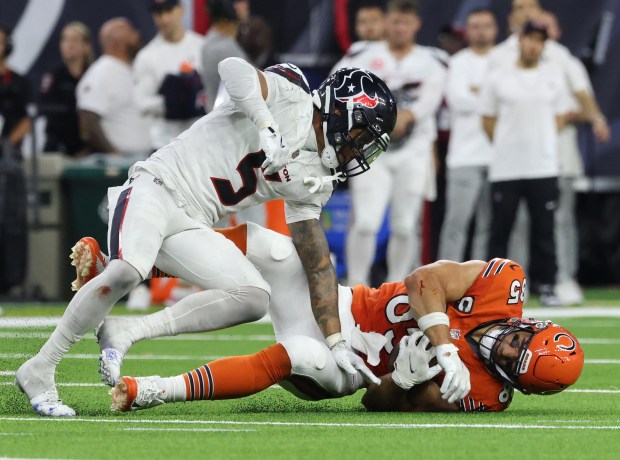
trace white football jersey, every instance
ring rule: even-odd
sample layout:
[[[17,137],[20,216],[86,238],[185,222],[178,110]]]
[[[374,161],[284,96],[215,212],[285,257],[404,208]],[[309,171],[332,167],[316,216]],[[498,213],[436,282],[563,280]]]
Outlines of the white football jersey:
[[[266,102],[284,138],[292,150],[296,151],[291,162],[276,174],[264,177],[261,166],[266,156],[259,146],[259,131],[252,121],[231,102],[223,104],[200,120],[165,147],[154,153],[149,159],[135,164],[129,174],[142,168],[161,179],[190,216],[211,226],[224,216],[257,204],[276,199],[284,199],[287,223],[319,218],[322,207],[330,197],[333,189],[331,182],[326,182],[318,192],[310,193],[311,184],[303,182],[308,178],[329,176],[330,170],[323,165],[317,151],[315,134],[312,126],[313,106],[309,89],[303,74],[294,66],[283,64],[268,69],[264,72],[268,85],[268,97]]]
[[[397,59],[392,53],[384,40],[375,42],[364,42],[365,46],[357,46],[345,55],[336,65],[334,69],[346,67],[358,67],[372,72],[382,79],[394,94],[399,108],[405,108],[410,110],[416,115],[416,122],[412,133],[413,137],[431,143],[436,137],[436,128],[435,115],[442,100],[444,83],[446,73],[445,69],[429,48],[416,44],[408,55],[401,59]]]

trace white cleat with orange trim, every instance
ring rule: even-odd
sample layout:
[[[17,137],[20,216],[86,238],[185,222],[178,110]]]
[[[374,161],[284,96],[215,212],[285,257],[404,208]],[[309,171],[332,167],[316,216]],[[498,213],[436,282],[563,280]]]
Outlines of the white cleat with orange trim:
[[[72,266],[76,267],[76,280],[71,283],[71,289],[76,292],[89,281],[103,271],[107,265],[108,259],[106,255],[101,252],[98,242],[93,237],[83,237],[72,247],[70,257]]]
[[[166,403],[162,398],[165,390],[159,388],[156,380],[161,378],[158,376],[151,376],[149,377],[122,377],[118,382],[108,393],[112,398],[111,409],[114,411],[129,411],[140,410],[155,407]]]

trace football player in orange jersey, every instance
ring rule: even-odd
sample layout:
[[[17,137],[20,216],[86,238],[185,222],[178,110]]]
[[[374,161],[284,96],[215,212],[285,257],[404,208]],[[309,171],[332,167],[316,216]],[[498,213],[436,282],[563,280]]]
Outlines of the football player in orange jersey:
[[[370,384],[362,402],[371,410],[414,411],[502,411],[511,403],[513,387],[527,393],[546,394],[561,391],[576,381],[583,365],[583,353],[576,339],[566,330],[549,322],[521,320],[526,281],[522,268],[510,260],[494,259],[488,262],[474,261],[460,263],[442,261],[419,268],[402,282],[384,284],[377,289],[359,285],[353,288],[339,286],[340,313],[345,339],[366,361],[375,374],[383,376],[381,385]],[[309,303],[306,278],[288,238],[249,223],[221,231],[242,249],[272,286],[271,316],[278,343],[253,355],[220,359],[176,377],[123,377],[111,391],[114,409],[123,410],[143,409],[168,402],[207,399],[224,399],[250,395],[277,383],[304,399],[320,399],[348,395],[365,386],[362,379],[342,372],[334,362],[313,318]],[[436,353],[430,343],[445,332],[471,376],[471,390],[455,401],[446,401],[440,389],[445,378],[439,365],[429,365]],[[135,341],[156,336],[148,328],[148,317],[142,319],[108,318],[97,333],[101,347],[112,347],[122,356]],[[426,327],[426,336],[417,328],[426,326],[415,320],[434,313],[446,314],[450,322]],[[99,254],[98,247],[89,252]],[[85,264],[77,260],[78,269]]]

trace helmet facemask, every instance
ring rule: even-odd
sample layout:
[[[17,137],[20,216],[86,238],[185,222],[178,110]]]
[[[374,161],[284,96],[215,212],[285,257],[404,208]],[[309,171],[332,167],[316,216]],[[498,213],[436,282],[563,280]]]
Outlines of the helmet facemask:
[[[478,341],[470,337],[466,338],[473,347],[479,357],[485,364],[488,370],[494,375],[505,381],[515,388],[522,392],[527,393],[520,385],[518,379],[521,374],[526,371],[531,357],[531,352],[527,349],[536,332],[531,326],[523,324],[520,319],[514,318],[506,321],[495,321],[481,325],[477,330],[483,329],[482,335]],[[499,355],[500,347],[508,335],[517,332],[527,336],[524,338],[520,338],[517,343],[513,343],[512,346],[518,345],[517,359],[506,363]]]
[[[322,163],[328,168],[337,170],[347,177],[358,175],[368,170],[371,163],[383,152],[387,150],[390,140],[389,133],[392,129],[396,119],[395,105],[392,95],[382,82],[368,72],[357,69],[342,69],[326,81],[319,90],[313,93],[313,102],[321,110],[323,135],[325,147],[321,155]],[[371,81],[373,77],[377,80],[375,84],[379,85],[373,98],[365,94],[359,99],[336,96],[346,82],[353,83],[348,77],[358,72]],[[334,89],[335,84],[339,84],[338,88]],[[357,127],[360,131],[355,133]]]

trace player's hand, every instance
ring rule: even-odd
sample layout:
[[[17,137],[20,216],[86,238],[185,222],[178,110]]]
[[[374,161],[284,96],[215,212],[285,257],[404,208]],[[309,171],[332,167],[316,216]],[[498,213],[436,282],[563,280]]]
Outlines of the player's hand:
[[[471,388],[469,371],[460,358],[458,354],[458,348],[450,343],[448,344],[442,344],[435,347],[437,360],[439,364],[445,372],[445,377],[440,390],[442,394],[442,398],[450,403],[453,403],[464,398],[469,392]]]
[[[339,340],[331,349],[332,354],[337,365],[342,369],[349,374],[354,375],[358,372],[367,383],[373,383],[377,385],[381,385],[381,380],[374,375],[366,365],[360,356],[354,353],[346,344],[345,340]]]
[[[290,159],[290,152],[286,142],[280,133],[277,125],[276,125],[259,130],[260,143],[260,147],[266,155],[266,158],[263,163],[262,166],[265,175],[270,175],[275,173],[284,167]]]
[[[392,373],[392,379],[396,385],[406,390],[410,389],[415,385],[425,382],[433,378],[443,370],[439,364],[430,367],[429,363],[436,353],[429,340],[422,331],[418,330],[409,336],[406,336],[400,341],[398,355],[394,364],[395,369]]]

